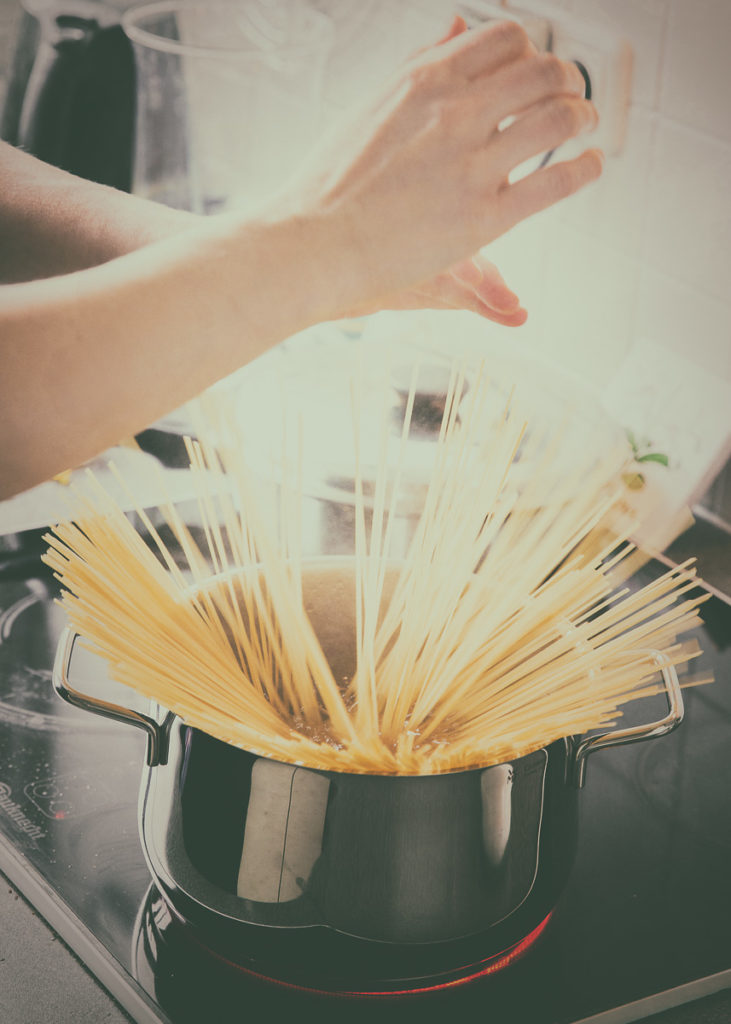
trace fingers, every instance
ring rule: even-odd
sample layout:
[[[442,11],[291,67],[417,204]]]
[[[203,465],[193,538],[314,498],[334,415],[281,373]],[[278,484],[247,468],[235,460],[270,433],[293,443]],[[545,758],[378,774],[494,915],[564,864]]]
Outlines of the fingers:
[[[501,231],[505,231],[521,220],[571,195],[600,176],[603,164],[603,155],[599,149],[590,149],[573,160],[556,163],[534,172],[517,182],[507,186],[501,191],[500,208]]]
[[[532,106],[529,111],[508,127],[493,137],[489,149],[490,168],[505,177],[518,165],[531,157],[556,148],[568,139],[595,128],[598,121],[596,109],[591,102],[571,96],[560,96],[548,98]]]
[[[460,16],[455,16],[446,35],[441,38],[436,45],[442,45],[446,43],[467,31],[467,25],[464,19]]]
[[[410,62],[375,101],[363,108],[360,126],[344,134],[328,163],[304,185],[314,197],[314,208],[339,238],[357,241],[347,246],[352,255],[348,281],[369,283],[365,294],[352,283],[353,303],[370,302],[429,305],[439,308],[458,306],[511,326],[524,322],[527,315],[497,272],[481,262],[457,264],[463,255],[489,244],[519,221],[565,197],[597,177],[602,169],[599,151],[528,174],[519,182],[510,182],[510,172],[533,155],[557,148],[564,140],[596,124],[596,111],[583,97],[583,79],[576,68],[549,55],[539,55],[522,28],[511,22],[496,23],[479,30],[465,31],[463,22],[456,19],[441,42]],[[500,130],[509,115],[518,119]]]
[[[596,109],[584,96],[585,82],[576,65],[550,54],[538,53],[521,27],[512,22],[496,23],[483,30],[464,31],[462,19],[455,19],[443,41],[411,66],[412,85],[418,87],[412,94],[425,116],[432,117],[435,101],[443,122],[450,125],[453,137],[465,139],[470,146],[476,140],[475,131],[481,127],[490,152],[491,166],[505,176],[515,167],[530,157],[557,147],[569,138],[594,127],[597,122]],[[499,127],[509,118],[518,118],[500,132]]]
[[[450,74],[463,83],[479,76],[491,73],[507,62],[537,53],[535,47],[523,29],[515,22],[501,21],[482,28],[450,34],[435,47],[428,48],[420,56],[417,65],[438,64],[445,74]]]
[[[468,309],[504,326],[520,326],[527,318],[527,312],[521,307],[519,298],[507,287],[497,267],[479,254],[473,258],[462,261],[418,288],[415,293],[420,297],[422,305],[437,308]]]
[[[520,308],[520,301],[517,295],[509,289],[496,266],[481,255],[481,253],[470,259],[462,261],[451,268],[450,272],[453,278],[459,282],[471,288],[478,297],[495,311],[506,313],[514,313]]]
[[[509,309],[496,308],[479,287],[460,280],[453,270],[438,275],[429,282],[414,290],[410,295],[410,308],[452,309],[467,310],[503,326],[520,326],[526,321],[528,313],[519,304],[517,297],[513,296],[513,306]],[[399,308],[404,308],[402,296]],[[391,304],[390,308],[396,308],[395,304]]]
[[[412,55],[412,60],[426,54],[431,54],[435,47],[441,46],[466,31],[467,31],[467,25],[464,19],[460,16],[455,15],[452,20],[450,27],[445,35],[440,38],[436,43],[421,47],[414,51]]]
[[[478,253],[473,258],[464,260],[419,286],[388,297],[375,308],[401,309],[413,309],[468,310],[503,326],[518,327],[525,322],[528,314],[520,305],[518,297],[507,287],[497,267]],[[376,310],[369,308],[351,310],[348,315],[363,315]]]
[[[521,326],[527,319],[528,313],[521,307],[510,313],[497,310],[481,299],[472,289],[460,284],[453,279],[448,280],[448,274],[440,275],[427,285],[398,293],[374,303],[355,307],[342,311],[339,315],[346,317],[357,317],[371,314],[385,309],[394,310],[464,310],[475,313],[502,326],[514,327]]]
[[[472,93],[480,97],[479,102],[484,105],[488,127],[497,126],[510,115],[518,115],[533,105],[551,96],[566,95],[584,98],[585,82],[574,62],[562,60],[552,54],[542,53],[530,58],[514,61],[501,68],[490,77],[489,84],[479,77],[473,84]]]

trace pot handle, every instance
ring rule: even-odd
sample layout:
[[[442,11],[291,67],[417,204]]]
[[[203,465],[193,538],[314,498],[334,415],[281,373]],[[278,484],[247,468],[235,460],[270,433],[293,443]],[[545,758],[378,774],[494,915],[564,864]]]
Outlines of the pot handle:
[[[675,668],[660,651],[652,650],[645,653],[651,655],[662,676],[668,707],[668,714],[660,720],[643,725],[591,736],[579,741],[574,750],[572,765],[573,780],[577,788],[582,788],[585,782],[586,760],[590,754],[600,749],[656,738],[670,733],[682,722],[684,714],[684,704]]]
[[[168,726],[174,715],[170,711],[162,725],[149,716],[125,707],[82,693],[71,686],[69,680],[69,669],[75,641],[81,636],[67,625],[60,636],[53,667],[52,680],[54,688],[60,697],[73,706],[121,722],[131,724],[144,730],[147,735],[146,764],[151,767],[167,763]]]

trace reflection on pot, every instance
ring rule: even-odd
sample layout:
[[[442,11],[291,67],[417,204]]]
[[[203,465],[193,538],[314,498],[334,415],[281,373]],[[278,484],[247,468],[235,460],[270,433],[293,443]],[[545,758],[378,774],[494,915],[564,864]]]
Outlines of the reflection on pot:
[[[327,988],[412,985],[415,979],[460,972],[521,940],[548,917],[567,878],[575,850],[577,791],[569,776],[572,742],[563,740],[504,765],[434,776],[375,776],[322,771],[274,762],[229,746],[175,720],[171,725],[168,763],[147,768],[143,782],[141,819],[143,844],[154,878],[173,913],[207,947],[241,965],[271,977]]]

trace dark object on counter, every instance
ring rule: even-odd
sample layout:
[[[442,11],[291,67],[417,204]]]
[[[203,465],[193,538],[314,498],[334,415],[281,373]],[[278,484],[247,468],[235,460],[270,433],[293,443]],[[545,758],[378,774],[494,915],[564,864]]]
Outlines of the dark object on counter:
[[[134,437],[141,450],[155,457],[166,467],[175,469],[180,468],[187,469],[190,465],[190,458],[187,451],[184,435],[157,427],[151,427],[144,430]]]
[[[0,535],[0,578],[4,580],[23,580],[31,576],[37,576],[42,579],[51,579],[53,574],[42,561],[42,556],[47,551],[48,545],[44,537],[48,529],[44,527],[36,530],[29,530],[22,534]]]
[[[135,106],[135,74],[132,50],[115,10],[92,0],[71,0],[55,3],[40,3],[36,0],[25,0],[5,102],[0,120],[0,137],[53,165],[90,180],[127,191],[131,191]]]

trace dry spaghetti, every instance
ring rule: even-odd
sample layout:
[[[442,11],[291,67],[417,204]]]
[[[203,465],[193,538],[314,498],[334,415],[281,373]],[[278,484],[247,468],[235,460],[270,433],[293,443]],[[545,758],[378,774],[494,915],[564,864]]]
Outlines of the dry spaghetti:
[[[695,575],[690,564],[672,570],[637,592],[621,588],[634,563],[623,515],[621,475],[627,454],[619,448],[556,478],[553,445],[533,446],[534,473],[517,489],[511,475],[526,429],[508,410],[487,429],[481,412],[488,384],[485,372],[478,372],[463,400],[463,370],[454,369],[423,510],[406,557],[396,563],[389,554],[414,395],[408,399],[396,467],[382,459],[367,517],[356,424],[353,558],[308,563],[301,555],[301,464],[283,481],[276,524],[262,502],[245,454],[245,441],[228,422],[187,445],[204,541],[197,539],[171,502],[159,506],[159,516],[175,542],[175,552],[141,508],[141,533],[92,475],[87,492],[76,491],[73,518],[49,534],[47,560],[64,588],[62,603],[85,642],[108,661],[112,676],[221,740],[276,759],[353,772],[432,773],[494,763],[534,750],[560,737],[606,726],[616,721],[623,704],[658,692],[656,650],[667,664],[684,664],[697,653],[692,641],[678,642],[678,635],[697,626],[699,597],[688,597]]]

